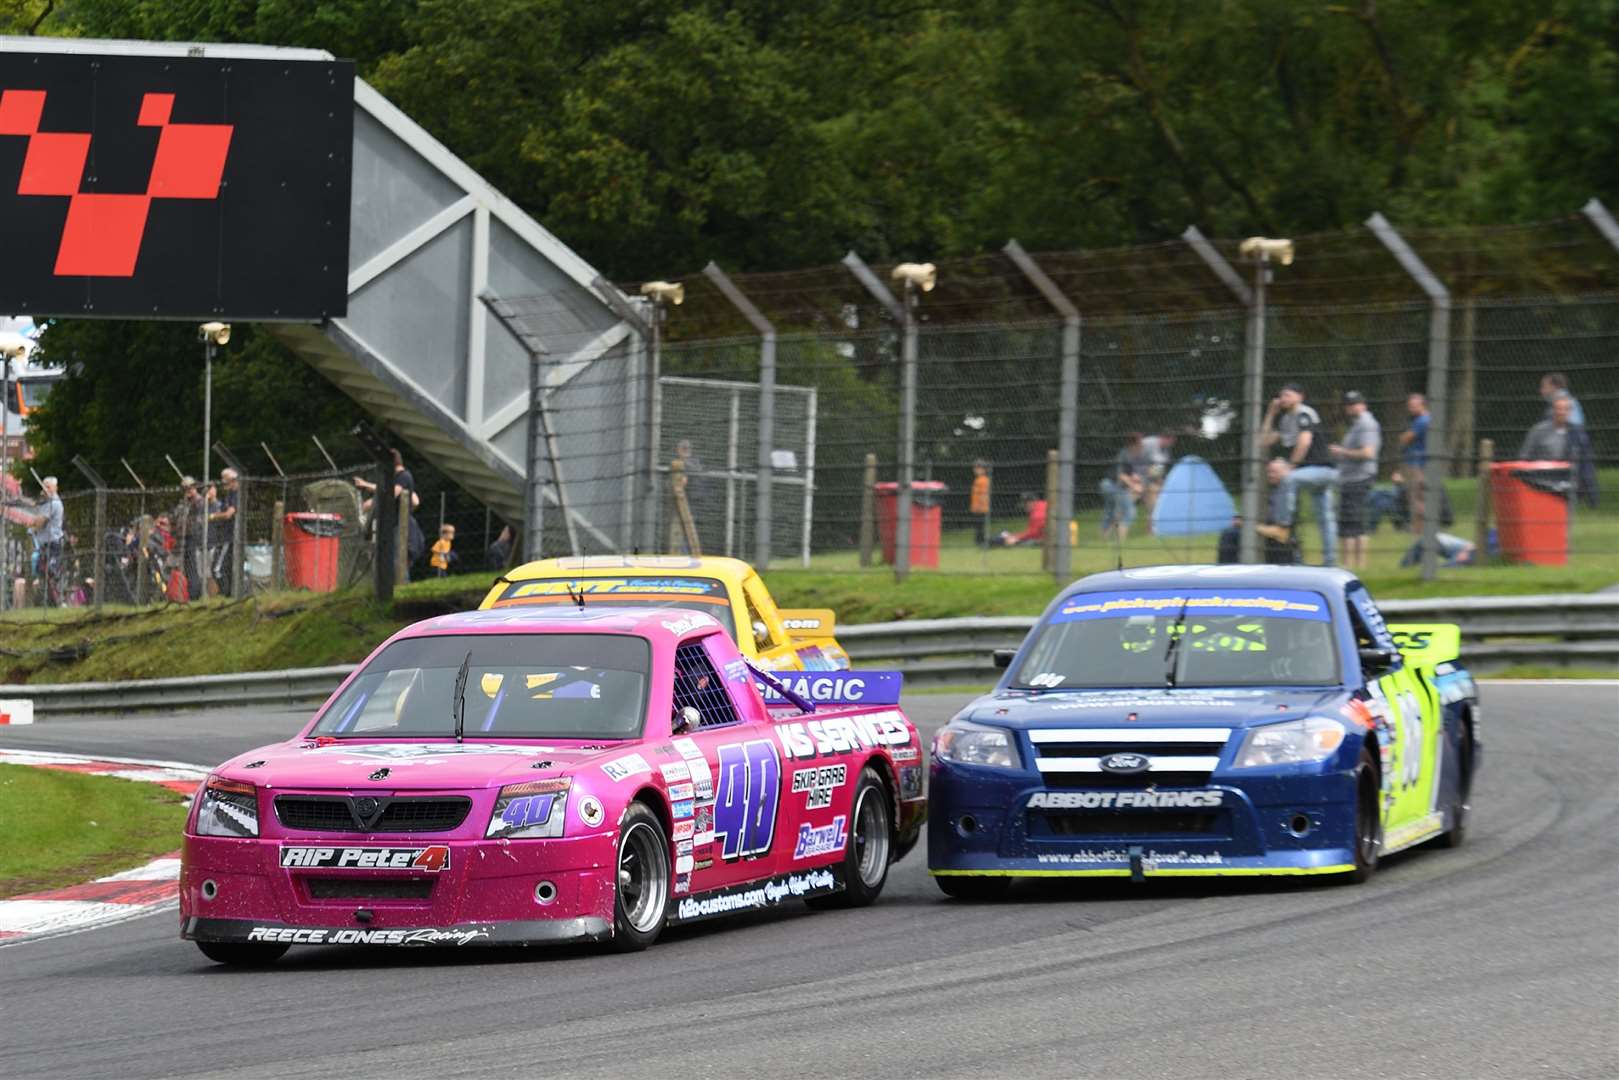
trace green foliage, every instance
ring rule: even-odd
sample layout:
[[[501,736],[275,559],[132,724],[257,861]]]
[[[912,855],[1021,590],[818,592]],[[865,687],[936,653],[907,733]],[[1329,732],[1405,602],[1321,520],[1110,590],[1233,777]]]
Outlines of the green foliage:
[[[175,481],[163,457],[170,453],[183,471],[201,474],[204,355],[194,324],[169,322],[63,321],[51,326],[42,339],[43,357],[68,366],[68,375],[56,385],[44,406],[30,416],[30,441],[38,449],[34,468],[76,487],[71,459],[79,454],[99,468],[115,487],[126,482],[118,458],[130,459],[149,485]],[[268,442],[287,471],[326,468],[306,433],[344,432],[364,415],[356,405],[262,331],[247,325],[233,327],[233,340],[215,355],[213,378],[213,439],[251,456],[257,470],[270,471],[256,451],[260,441]]]
[[[1190,5],[1179,0],[698,0],[585,4],[563,0],[78,0],[43,23],[44,32],[314,46],[356,59],[367,78],[565,240],[616,277],[670,276],[714,259],[733,269],[767,269],[828,260],[855,246],[872,259],[985,251],[1015,234],[1032,248],[1090,247],[1173,237],[1191,220],[1210,233],[1301,232],[1355,226],[1375,208],[1406,224],[1537,220],[1568,213],[1619,173],[1619,0],[1512,2],[1225,0]],[[49,0],[0,0],[0,21],[27,23]]]

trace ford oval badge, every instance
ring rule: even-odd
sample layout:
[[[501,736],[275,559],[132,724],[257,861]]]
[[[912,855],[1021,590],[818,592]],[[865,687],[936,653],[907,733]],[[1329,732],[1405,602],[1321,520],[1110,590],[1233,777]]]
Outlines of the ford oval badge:
[[[1100,760],[1099,765],[1103,771],[1116,774],[1134,774],[1148,771],[1150,767],[1150,759],[1144,755],[1135,753],[1121,752],[1108,755]]]

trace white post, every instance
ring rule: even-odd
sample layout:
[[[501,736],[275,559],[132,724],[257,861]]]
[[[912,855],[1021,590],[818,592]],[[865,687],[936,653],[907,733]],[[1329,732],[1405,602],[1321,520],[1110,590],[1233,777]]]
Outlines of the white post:
[[[900,376],[900,416],[898,446],[898,471],[895,506],[895,547],[894,572],[896,581],[903,581],[909,574],[912,486],[914,475],[914,455],[917,359],[917,330],[911,286],[907,281],[906,303],[902,304],[854,251],[849,251],[842,262],[862,284],[890,313],[901,326],[903,331]]]
[[[1056,509],[1049,526],[1055,529],[1053,575],[1059,585],[1066,584],[1072,573],[1071,526],[1074,514],[1076,458],[1078,389],[1081,331],[1081,315],[1077,308],[1015,239],[1005,244],[1004,251],[1063,319],[1058,435],[1059,475]]]
[[[1449,291],[1381,213],[1374,213],[1365,223],[1427,295],[1431,303],[1427,399],[1430,419],[1425,441],[1426,455],[1423,472],[1423,531],[1421,561],[1421,580],[1429,581],[1437,577],[1438,551],[1436,539],[1443,507],[1444,480],[1449,464],[1445,428],[1447,420],[1449,330],[1451,299]]]
[[[1261,516],[1262,454],[1260,431],[1263,406],[1264,341],[1265,321],[1263,284],[1265,265],[1262,259],[1257,263],[1256,280],[1261,286],[1257,294],[1195,226],[1189,226],[1181,236],[1214,272],[1244,307],[1247,313],[1246,344],[1244,359],[1244,456],[1242,468],[1240,558],[1243,563],[1261,563],[1256,527]]]

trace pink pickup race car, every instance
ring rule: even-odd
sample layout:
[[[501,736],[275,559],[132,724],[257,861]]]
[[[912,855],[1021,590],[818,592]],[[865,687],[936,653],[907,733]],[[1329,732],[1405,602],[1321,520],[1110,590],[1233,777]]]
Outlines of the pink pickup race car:
[[[837,686],[815,687],[816,703],[748,666],[718,622],[700,611],[600,609],[491,610],[447,616],[413,625],[385,642],[349,677],[297,738],[240,755],[216,769],[198,792],[186,828],[180,892],[182,934],[218,963],[271,963],[293,945],[509,945],[598,940],[625,952],[650,946],[666,926],[803,899],[816,906],[862,906],[878,898],[891,863],[915,845],[925,813],[920,738],[897,706],[897,678],[836,672]],[[828,707],[846,682],[860,705]]]

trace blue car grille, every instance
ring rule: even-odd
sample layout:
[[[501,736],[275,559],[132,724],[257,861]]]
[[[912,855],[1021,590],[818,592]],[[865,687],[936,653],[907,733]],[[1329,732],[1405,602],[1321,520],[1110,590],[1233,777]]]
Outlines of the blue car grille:
[[[1115,813],[1079,812],[1075,813],[1031,811],[1028,816],[1028,835],[1035,839],[1081,838],[1085,839],[1150,837],[1159,838],[1227,838],[1230,834],[1229,815],[1223,811],[1176,810],[1167,812]]]

